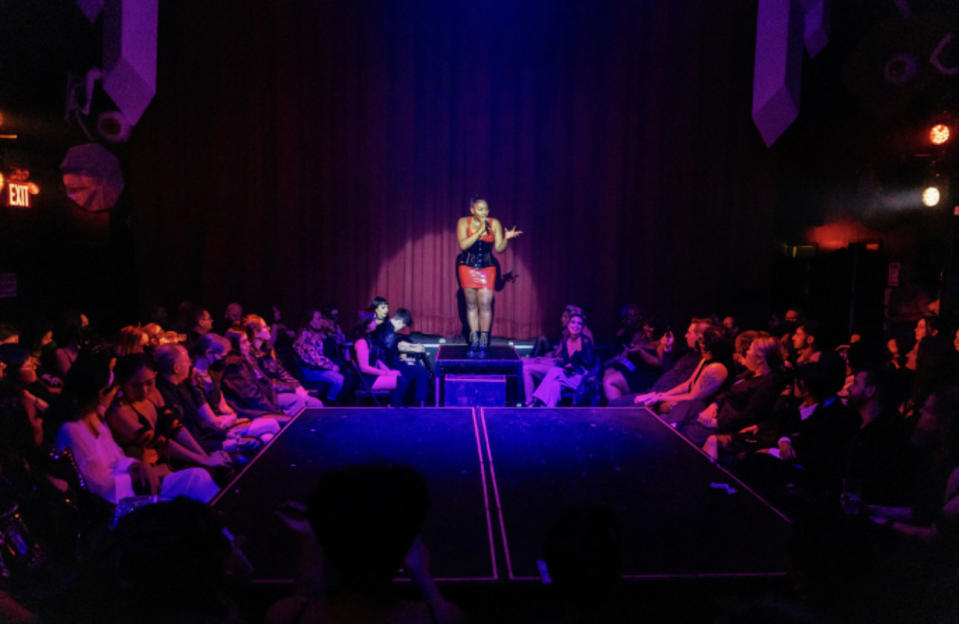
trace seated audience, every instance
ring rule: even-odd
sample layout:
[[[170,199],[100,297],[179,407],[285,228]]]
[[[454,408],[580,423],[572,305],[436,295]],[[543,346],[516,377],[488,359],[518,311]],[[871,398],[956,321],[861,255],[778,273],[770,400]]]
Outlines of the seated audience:
[[[907,473],[906,454],[909,432],[903,417],[897,410],[888,374],[879,367],[854,371],[854,380],[849,389],[847,404],[858,413],[860,422],[858,431],[853,435],[845,455],[843,477],[844,490],[858,493],[863,499],[882,504],[894,504],[902,501],[907,487],[903,478]]]
[[[872,521],[903,535],[929,542],[945,537],[951,541],[951,546],[955,548],[959,521],[959,387],[949,387],[937,391],[928,398],[920,412],[911,443],[915,456],[913,501],[911,506],[888,506],[861,499],[853,493],[843,493],[847,503],[859,504]],[[951,573],[955,572],[953,559]]]
[[[544,335],[538,338],[531,357],[525,358],[521,362],[523,378],[523,385],[526,405],[533,401],[533,393],[536,387],[536,380],[540,379],[554,366],[558,363],[559,354],[563,341],[568,334],[567,328],[569,320],[572,314],[580,314],[585,320],[585,315],[580,306],[569,304],[564,308],[560,318],[561,333],[554,347],[550,345],[549,341]],[[583,333],[592,340],[592,335],[586,327]]]
[[[305,537],[300,586],[314,589],[281,600],[271,608],[265,620],[269,624],[304,624],[334,622],[362,622],[372,624],[394,622],[432,624],[463,622],[464,618],[457,608],[444,599],[429,571],[427,550],[418,536],[427,518],[428,494],[425,478],[411,468],[395,466],[353,466],[333,470],[322,477],[304,515],[300,506],[288,505],[281,510],[285,522]],[[397,592],[393,580],[402,565],[420,594],[419,600],[404,600]]]
[[[661,328],[657,328],[651,320],[643,321],[640,329],[629,338],[630,342],[623,344],[621,352],[614,358],[605,363],[606,368],[603,374],[603,384],[604,394],[609,401],[632,392],[646,392],[662,373],[665,354],[672,350],[673,337],[671,332],[663,332]]]
[[[210,331],[199,339],[194,348],[192,373],[190,383],[202,397],[212,414],[212,425],[218,429],[228,431],[230,440],[226,442],[226,449],[243,442],[240,438],[254,437],[265,443],[269,441],[281,428],[278,419],[286,419],[281,413],[275,417],[258,410],[242,410],[239,414],[227,401],[221,389],[221,382],[226,364],[226,356],[231,350],[230,342],[225,338]]]
[[[213,327],[213,319],[208,309],[198,306],[191,306],[188,318],[185,345],[190,352],[201,337],[212,331]]]
[[[229,330],[226,336],[232,347],[225,359],[225,366],[221,380],[221,388],[228,401],[238,414],[244,417],[255,418],[268,415],[272,417],[285,414],[280,422],[286,422],[296,413],[293,409],[302,406],[292,402],[285,403],[292,410],[286,411],[278,399],[278,394],[273,382],[264,374],[256,363],[249,340],[244,330],[237,331]]]
[[[677,404],[683,407],[667,419],[672,423],[683,425],[697,415],[720,390],[727,386],[730,376],[732,346],[715,326],[710,325],[704,332],[697,345],[700,356],[698,365],[687,379],[665,392],[654,392],[636,396],[634,400],[634,404],[654,407],[659,414],[669,413]]]
[[[668,391],[688,379],[699,366],[701,359],[701,353],[699,349],[699,342],[706,330],[713,325],[708,318],[693,317],[684,337],[685,341],[684,352],[677,354],[675,346],[671,351],[665,351],[663,355],[663,367],[666,371],[656,381],[649,390],[654,393]],[[622,407],[634,405],[641,393],[631,393],[609,401],[609,405]],[[678,359],[673,359],[678,355]]]
[[[563,389],[569,389],[575,393],[589,376],[594,378],[598,375],[600,363],[591,340],[584,335],[585,320],[581,314],[570,314],[566,337],[562,341],[557,364],[550,368],[534,393],[532,406],[543,405],[549,407],[557,406],[561,399]]]
[[[208,472],[200,467],[175,471],[165,464],[152,463],[148,458],[138,459],[125,455],[115,440],[110,428],[99,417],[113,401],[117,391],[109,364],[103,357],[87,352],[77,356],[65,381],[64,392],[58,401],[56,412],[62,422],[56,437],[56,448],[62,449],[70,448],[88,489],[112,504],[137,493],[156,494],[166,497],[186,496],[206,503],[216,495],[218,488]]]
[[[224,311],[222,331],[220,333],[225,335],[227,331],[232,330],[243,331],[243,324],[244,312],[240,303],[236,302],[231,302],[226,307]]]
[[[391,369],[384,361],[385,355],[377,342],[373,338],[372,334],[376,328],[376,318],[371,314],[363,314],[354,332],[354,350],[356,366],[362,385],[371,390],[392,390],[390,405],[395,406],[402,406],[408,387],[409,381],[396,369]]]
[[[115,342],[115,352],[118,357],[133,354],[143,354],[151,342],[150,335],[140,326],[127,325],[119,330]]]
[[[785,495],[786,484],[793,483],[805,504],[818,505],[835,501],[841,487],[841,476],[846,447],[858,428],[858,416],[839,401],[835,395],[842,387],[845,376],[845,365],[836,353],[824,353],[819,362],[806,364],[797,369],[796,396],[798,404],[788,409],[779,409],[773,435],[778,435],[775,447],[765,448],[753,453],[743,468],[744,474],[756,480],[761,487],[768,487],[773,498]]]
[[[84,565],[64,607],[65,620],[75,624],[119,624],[134,621],[143,624],[189,623],[194,624],[237,624],[248,620],[241,615],[230,593],[247,572],[239,563],[243,558],[213,509],[196,501],[179,498],[138,508],[123,516]]]
[[[72,310],[62,315],[58,323],[57,331],[55,333],[56,341],[58,346],[54,354],[56,362],[56,373],[62,380],[78,356],[81,347],[87,343],[90,333],[90,322],[86,315]]]
[[[328,339],[335,333],[332,319],[327,318],[319,309],[312,309],[309,314],[307,322],[301,327],[299,333],[293,343],[293,349],[296,355],[301,374],[305,382],[322,383],[327,386],[326,397],[329,401],[336,401],[338,396],[344,385],[344,377],[341,373],[339,365],[330,357],[326,356]],[[332,351],[334,357],[337,351]]]
[[[306,408],[316,408],[323,407],[322,401],[311,395],[290,372],[286,370],[277,357],[275,351],[270,342],[271,328],[260,315],[251,314],[244,317],[244,327],[249,345],[247,356],[260,372],[273,384],[278,402],[286,414],[294,415]]]
[[[805,364],[819,361],[822,354],[822,349],[820,346],[822,329],[816,321],[807,320],[798,325],[792,335],[791,342],[795,366],[801,366]]]
[[[430,374],[426,367],[420,362],[401,359],[400,354],[425,354],[425,347],[421,344],[416,344],[405,340],[399,332],[412,325],[412,318],[410,312],[404,308],[400,308],[390,317],[389,322],[384,322],[374,330],[373,337],[388,367],[394,370],[399,370],[401,375],[405,378],[413,393],[413,405],[421,407],[425,405],[426,396],[429,388]]]
[[[106,420],[117,441],[127,455],[164,471],[179,466],[198,466],[206,468],[229,468],[232,463],[230,456],[219,449],[207,453],[178,418],[176,413],[165,406],[155,386],[157,373],[154,367],[142,353],[119,357],[114,370],[119,391],[106,414]]]
[[[715,459],[719,459],[719,450],[729,448],[734,443],[734,436],[744,429],[753,427],[772,416],[775,402],[786,384],[786,379],[783,372],[783,361],[779,341],[771,336],[760,336],[752,341],[744,359],[747,373],[699,413],[696,421],[688,424],[682,432],[696,444],[704,444],[704,450]]]

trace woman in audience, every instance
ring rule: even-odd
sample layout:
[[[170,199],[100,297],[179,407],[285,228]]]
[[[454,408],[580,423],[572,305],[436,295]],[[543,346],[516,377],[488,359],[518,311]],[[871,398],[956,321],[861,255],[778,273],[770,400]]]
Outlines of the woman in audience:
[[[670,421],[678,425],[683,425],[694,418],[721,389],[727,385],[730,375],[732,346],[717,327],[709,326],[696,345],[701,355],[699,363],[687,380],[662,393],[655,392],[639,395],[634,399],[636,404],[654,406],[657,412],[661,414],[670,413],[676,405],[683,404],[682,409],[668,417]]]
[[[690,423],[683,433],[696,444],[705,444],[704,449],[713,459],[718,459],[720,450],[730,448],[737,432],[746,435],[762,421],[771,417],[776,400],[786,384],[781,347],[778,340],[770,336],[760,336],[752,341],[743,360],[748,374],[735,383],[699,414],[695,423]]]
[[[220,383],[225,365],[225,357],[231,349],[230,341],[217,334],[208,331],[195,344],[192,356],[193,362],[191,382],[196,390],[203,396],[212,413],[212,424],[222,430],[228,431],[231,437],[254,437],[265,443],[269,441],[280,429],[280,425],[276,418],[265,415],[259,415],[254,419],[240,416],[226,400],[220,388]]]
[[[56,396],[38,376],[37,372],[39,363],[38,359],[26,348],[18,344],[2,344],[0,348],[0,363],[6,370],[6,377],[8,382],[33,402],[36,409],[41,413],[46,412],[49,406]]]
[[[261,316],[249,313],[243,320],[249,349],[246,355],[250,361],[264,376],[270,380],[277,394],[277,399],[285,414],[295,414],[306,408],[316,408],[323,407],[322,401],[312,396],[308,392],[292,374],[284,368],[277,358],[271,343],[271,328]]]
[[[133,354],[142,354],[150,344],[150,337],[144,329],[140,326],[127,325],[119,330],[115,343],[115,352],[118,357]]]
[[[549,369],[540,385],[533,394],[533,404],[528,406],[540,406],[555,407],[561,401],[563,388],[576,392],[588,377],[598,375],[600,362],[590,339],[582,334],[586,322],[581,314],[572,314],[567,325],[567,334],[562,342],[557,364]]]
[[[384,363],[383,356],[372,337],[372,333],[377,325],[375,316],[363,314],[354,331],[354,351],[358,372],[361,377],[363,385],[373,390],[392,390],[390,405],[395,406],[402,406],[408,386],[408,380],[402,376],[399,370],[391,369]]]
[[[632,392],[644,392],[648,390],[663,371],[664,354],[672,349],[672,332],[665,332],[651,320],[642,321],[642,327],[630,336],[622,336],[630,342],[623,345],[623,351],[615,358],[606,363],[607,367],[603,374],[603,392],[609,401]]]
[[[56,436],[57,449],[70,448],[88,488],[109,502],[116,503],[122,498],[136,495],[135,487],[141,492],[170,497],[181,495],[208,503],[219,490],[206,470],[196,468],[173,471],[166,465],[158,465],[126,456],[115,441],[111,429],[100,419],[117,392],[109,362],[104,358],[90,352],[85,352],[77,357],[65,382],[64,392],[56,406],[56,412],[64,421]]]
[[[165,410],[155,386],[157,372],[143,355],[135,354],[118,358],[115,369],[116,379],[120,390],[107,412],[106,419],[117,440],[122,446],[127,455],[140,460],[149,465],[162,467],[171,464],[209,468],[228,468],[232,464],[229,455],[222,451],[206,452],[171,411]]]

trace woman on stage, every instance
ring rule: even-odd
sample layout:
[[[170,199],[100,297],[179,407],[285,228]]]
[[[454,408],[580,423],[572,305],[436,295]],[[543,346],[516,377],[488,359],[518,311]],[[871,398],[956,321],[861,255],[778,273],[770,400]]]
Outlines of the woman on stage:
[[[489,217],[489,207],[484,199],[474,196],[470,202],[470,216],[459,218],[457,226],[457,236],[461,252],[457,259],[457,269],[459,282],[464,292],[468,324],[470,331],[470,357],[485,357],[489,343],[496,268],[493,263],[492,250],[502,253],[507,247],[507,241],[523,233],[514,227],[505,231],[497,219]]]

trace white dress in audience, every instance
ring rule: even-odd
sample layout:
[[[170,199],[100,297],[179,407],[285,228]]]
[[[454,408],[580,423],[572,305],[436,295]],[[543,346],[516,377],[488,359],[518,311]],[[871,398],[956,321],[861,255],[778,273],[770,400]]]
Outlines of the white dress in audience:
[[[115,504],[121,499],[135,495],[130,470],[136,460],[125,455],[115,441],[109,428],[100,421],[96,427],[96,435],[83,421],[65,422],[57,433],[56,446],[60,450],[71,448],[80,472],[86,481],[88,489],[108,501]],[[183,496],[206,503],[216,495],[219,489],[207,471],[201,468],[190,468],[169,473],[163,478],[159,495],[164,498]]]

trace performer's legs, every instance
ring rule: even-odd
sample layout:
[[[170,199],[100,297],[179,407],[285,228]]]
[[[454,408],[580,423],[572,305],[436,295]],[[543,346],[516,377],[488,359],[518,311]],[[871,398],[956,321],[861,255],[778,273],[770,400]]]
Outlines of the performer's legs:
[[[463,288],[466,306],[466,311],[467,321],[471,335],[479,331],[479,313],[477,289],[473,288]]]
[[[479,310],[479,331],[490,332],[492,317],[492,311],[493,291],[491,290],[484,289],[476,291],[477,295]]]

